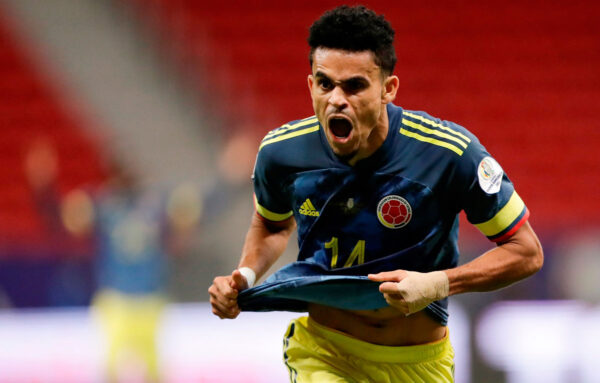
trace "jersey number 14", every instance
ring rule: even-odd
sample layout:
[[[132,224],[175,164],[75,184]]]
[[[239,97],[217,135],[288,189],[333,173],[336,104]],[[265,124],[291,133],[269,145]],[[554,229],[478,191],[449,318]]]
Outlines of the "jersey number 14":
[[[352,266],[356,262],[357,265],[363,264],[365,260],[365,240],[359,240],[356,244],[351,253],[342,267],[344,268]],[[326,249],[331,249],[332,253],[331,262],[331,268],[333,269],[338,267],[337,263],[339,256],[339,242],[337,237],[332,237],[332,239],[324,244]]]

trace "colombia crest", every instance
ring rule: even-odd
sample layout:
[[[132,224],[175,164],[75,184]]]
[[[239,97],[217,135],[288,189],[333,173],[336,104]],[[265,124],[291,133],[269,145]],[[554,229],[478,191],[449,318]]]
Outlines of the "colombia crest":
[[[377,206],[377,215],[381,224],[390,229],[397,229],[406,226],[412,218],[412,209],[407,200],[397,195],[388,195],[380,200]]]

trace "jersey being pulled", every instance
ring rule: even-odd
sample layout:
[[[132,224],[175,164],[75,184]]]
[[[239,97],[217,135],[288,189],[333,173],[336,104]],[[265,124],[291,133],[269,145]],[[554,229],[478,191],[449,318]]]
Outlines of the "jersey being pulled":
[[[285,220],[293,215],[297,223],[299,251],[298,260],[276,272],[262,284],[241,292],[238,301],[243,311],[306,311],[308,301],[346,309],[376,309],[387,305],[378,288],[379,283],[368,281],[366,274],[399,269],[426,272],[456,267],[458,260],[458,213],[464,209],[469,221],[491,240],[499,241],[511,235],[527,219],[528,211],[500,166],[470,132],[454,123],[437,119],[423,112],[408,111],[389,103],[387,107],[389,122],[388,137],[374,154],[352,166],[340,161],[334,154],[316,117],[292,122],[268,133],[261,143],[254,172],[255,202],[257,213],[265,219],[273,221]],[[447,299],[431,303],[425,310],[443,325],[447,322]]]

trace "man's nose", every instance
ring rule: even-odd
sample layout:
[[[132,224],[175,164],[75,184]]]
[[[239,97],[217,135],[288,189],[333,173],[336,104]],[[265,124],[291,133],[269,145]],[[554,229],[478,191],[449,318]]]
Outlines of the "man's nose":
[[[329,99],[329,104],[336,108],[337,110],[341,110],[345,108],[348,104],[347,101],[346,96],[342,88],[338,86],[336,86],[331,92]]]

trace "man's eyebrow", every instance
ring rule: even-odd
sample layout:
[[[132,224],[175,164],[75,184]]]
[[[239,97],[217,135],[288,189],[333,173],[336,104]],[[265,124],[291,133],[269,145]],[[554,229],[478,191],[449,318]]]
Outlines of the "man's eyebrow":
[[[329,80],[335,83],[346,84],[354,82],[367,82],[368,84],[369,80],[366,77],[362,76],[355,76],[345,79],[339,81],[335,81],[331,79],[324,73],[318,70],[315,74],[315,78],[324,78]]]
[[[321,71],[317,71],[315,74],[315,77],[324,78],[329,79],[329,78],[326,74]]]

